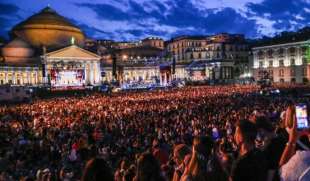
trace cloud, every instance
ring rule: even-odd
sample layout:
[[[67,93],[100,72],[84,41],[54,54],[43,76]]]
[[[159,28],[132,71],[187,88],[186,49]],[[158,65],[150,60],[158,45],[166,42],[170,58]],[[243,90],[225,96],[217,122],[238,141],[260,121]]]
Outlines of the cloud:
[[[295,30],[301,27],[306,25],[310,25],[310,12],[307,10],[310,5],[306,0],[265,0],[261,3],[249,3],[246,5],[248,9],[248,14],[250,17],[259,18],[264,17],[264,14],[270,14],[270,16],[264,18],[267,20],[273,21],[272,27],[274,32],[286,30]]]
[[[74,19],[70,18],[69,21],[70,21],[81,29],[83,30],[84,34],[86,34],[87,37],[105,37],[110,38],[114,36],[110,33],[100,29],[96,28],[92,26],[87,25],[78,21]]]
[[[257,28],[258,26],[254,20],[250,20],[244,17],[231,8],[224,8],[223,10],[219,11],[216,13],[210,14],[206,19],[206,24],[207,30],[211,32],[212,33],[224,32],[237,33],[245,33],[248,37],[253,37],[257,36]]]
[[[3,37],[8,38],[8,32],[10,29],[20,18],[17,14],[17,13],[19,10],[20,9],[16,6],[11,4],[4,3],[0,3],[0,10],[1,8],[0,15],[0,36],[5,36]]]
[[[111,5],[105,4],[99,4],[81,3],[83,4],[78,4],[78,6],[90,8],[91,9],[97,13],[97,18],[101,18],[104,17],[105,19],[112,20],[128,20],[128,18],[130,18],[127,13],[122,10]]]
[[[248,36],[257,36],[257,33],[255,29],[256,25],[254,20],[250,20],[243,16],[234,9],[230,8],[212,9],[204,9],[198,8],[195,4],[190,1],[176,0],[163,2],[159,1],[146,2],[138,3],[132,0],[126,1],[127,9],[122,8],[118,8],[113,5],[107,4],[101,4],[81,3],[75,4],[79,7],[89,8],[95,12],[97,17],[96,18],[109,22],[123,22],[123,28],[127,30],[117,32],[125,32],[132,35],[136,39],[143,38],[148,35],[161,35],[165,38],[169,38],[176,35],[187,34],[213,34],[221,32],[240,33],[244,33]],[[152,30],[157,29],[158,33]],[[164,29],[158,29],[158,27],[162,27]],[[129,30],[128,26],[133,28]],[[252,26],[252,29],[247,28]],[[128,23],[124,23],[125,20]]]
[[[7,3],[0,3],[0,24],[2,28],[0,30],[0,35],[5,34],[15,24],[43,8],[48,2],[60,14],[72,20],[90,37],[106,39],[125,40],[137,40],[150,36],[160,36],[166,39],[176,36],[185,34],[192,35],[203,35],[214,34],[222,32],[235,33],[242,33],[251,38],[258,37],[265,35],[272,35],[280,31],[287,30],[293,30],[309,24],[310,18],[310,4],[309,0],[207,0],[106,0],[72,0],[68,1],[58,0],[44,0],[46,1],[28,0],[23,1],[17,0],[3,0]]]

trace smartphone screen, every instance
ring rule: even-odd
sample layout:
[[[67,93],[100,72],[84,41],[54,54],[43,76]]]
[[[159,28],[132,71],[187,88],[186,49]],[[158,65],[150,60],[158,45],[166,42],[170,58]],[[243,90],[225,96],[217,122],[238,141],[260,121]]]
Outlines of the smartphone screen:
[[[296,113],[297,123],[297,127],[298,129],[302,129],[309,128],[308,118],[307,113],[307,108],[306,104],[300,104],[296,105]]]

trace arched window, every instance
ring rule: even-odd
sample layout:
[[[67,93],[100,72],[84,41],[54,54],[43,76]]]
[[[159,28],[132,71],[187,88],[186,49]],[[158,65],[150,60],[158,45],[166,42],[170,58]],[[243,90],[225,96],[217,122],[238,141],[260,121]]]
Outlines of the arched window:
[[[291,56],[295,55],[296,51],[296,48],[295,47],[291,47],[290,49],[289,47],[289,52]]]
[[[284,66],[284,60],[279,60],[279,66]]]
[[[280,57],[284,57],[284,49],[282,48],[281,47],[278,51],[279,58]]]
[[[295,59],[291,59],[291,63],[290,61],[291,65],[295,65]]]
[[[279,71],[279,76],[282,77],[284,76],[284,71],[285,70],[281,69]]]
[[[291,76],[295,76],[295,69],[291,69]]]

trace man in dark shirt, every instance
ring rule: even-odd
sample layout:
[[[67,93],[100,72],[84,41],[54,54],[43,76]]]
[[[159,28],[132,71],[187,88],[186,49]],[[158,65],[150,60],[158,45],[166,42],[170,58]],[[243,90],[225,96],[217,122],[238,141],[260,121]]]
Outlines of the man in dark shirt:
[[[282,132],[279,128],[278,130],[278,134],[276,134],[275,130],[272,125],[270,120],[268,118],[264,117],[258,117],[255,122],[258,130],[258,132],[263,143],[261,149],[265,155],[268,163],[268,179],[265,181],[275,181],[279,180],[278,173],[277,175],[277,171],[279,168],[279,164],[280,158],[284,150],[287,140],[287,136],[280,132]],[[285,129],[284,132],[286,132]]]
[[[255,124],[247,120],[241,120],[238,124],[236,128],[235,135],[235,141],[239,148],[239,154],[238,159],[234,162],[231,175],[231,179],[234,181],[264,181],[267,179],[268,165],[265,155],[261,151],[255,148],[255,142],[257,131]]]

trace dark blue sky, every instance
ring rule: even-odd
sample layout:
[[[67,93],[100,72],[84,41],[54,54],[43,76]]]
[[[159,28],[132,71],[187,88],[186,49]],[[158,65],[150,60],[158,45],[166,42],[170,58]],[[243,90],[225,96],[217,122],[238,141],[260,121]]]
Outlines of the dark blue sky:
[[[96,38],[120,40],[137,40],[149,36],[158,36],[168,39],[175,36],[185,34],[196,35],[213,34],[222,32],[235,33],[243,33],[249,38],[261,37],[263,35],[269,36],[282,31],[293,31],[303,27],[310,25],[310,0],[90,0],[0,0],[0,36],[6,36],[11,27],[47,6],[48,4],[60,14],[68,18],[82,28],[87,36]]]

